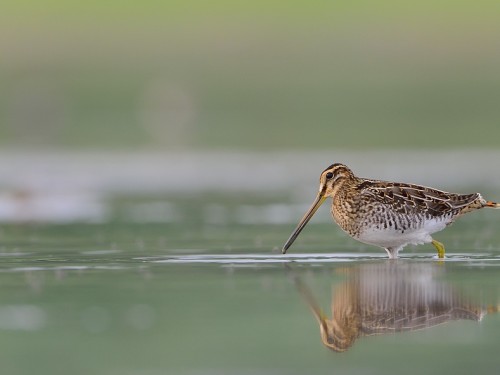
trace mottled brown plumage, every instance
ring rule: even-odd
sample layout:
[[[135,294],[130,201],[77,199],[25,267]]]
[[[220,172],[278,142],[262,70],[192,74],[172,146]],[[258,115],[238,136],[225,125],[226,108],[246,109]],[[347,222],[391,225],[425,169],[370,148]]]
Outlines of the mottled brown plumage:
[[[486,207],[500,208],[499,204],[484,199],[479,193],[465,194],[450,193],[419,185],[359,178],[345,165],[336,163],[324,170],[320,177],[320,188],[317,198],[288,240],[283,249],[284,254],[324,200],[328,197],[332,198],[331,212],[336,223],[352,237],[362,242],[385,248],[390,258],[397,258],[399,251],[408,244],[419,244],[432,242],[437,249],[439,258],[444,257],[444,246],[429,235],[443,229],[465,213]]]
[[[353,267],[345,270],[346,280],[339,284],[332,286],[331,317],[325,315],[308,286],[295,274],[293,280],[300,294],[310,308],[319,323],[322,342],[327,347],[337,352],[345,352],[360,338],[367,336],[413,331],[432,327],[456,320],[466,320],[479,321],[488,312],[498,312],[497,304],[483,306],[476,296],[469,295],[442,280],[442,267],[434,267],[430,264],[386,264],[367,264]]]

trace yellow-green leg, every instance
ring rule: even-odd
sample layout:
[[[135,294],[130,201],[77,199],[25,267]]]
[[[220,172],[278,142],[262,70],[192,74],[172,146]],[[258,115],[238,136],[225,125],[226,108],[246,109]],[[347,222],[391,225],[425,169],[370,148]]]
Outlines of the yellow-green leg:
[[[435,240],[432,240],[433,247],[434,246],[437,250],[438,254],[438,258],[443,259],[445,255],[445,249],[444,245],[440,242]]]

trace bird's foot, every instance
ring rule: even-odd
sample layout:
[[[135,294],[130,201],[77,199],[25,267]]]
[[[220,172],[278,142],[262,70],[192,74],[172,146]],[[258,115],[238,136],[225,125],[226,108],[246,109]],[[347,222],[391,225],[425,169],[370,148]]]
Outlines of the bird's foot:
[[[445,249],[444,245],[440,242],[436,240],[432,240],[433,247],[434,246],[437,250],[437,254],[439,259],[443,259],[445,256]]]

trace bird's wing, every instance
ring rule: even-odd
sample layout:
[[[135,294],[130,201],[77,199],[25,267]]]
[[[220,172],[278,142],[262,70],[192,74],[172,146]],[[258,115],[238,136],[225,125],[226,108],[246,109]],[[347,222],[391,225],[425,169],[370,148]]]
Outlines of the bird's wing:
[[[465,194],[458,194],[450,193],[418,185],[402,183],[396,183],[373,180],[365,180],[360,186],[361,194],[376,200],[386,205],[390,205],[396,212],[405,213],[425,212],[432,216],[440,216],[447,213],[459,211],[473,202],[479,197],[479,193]]]

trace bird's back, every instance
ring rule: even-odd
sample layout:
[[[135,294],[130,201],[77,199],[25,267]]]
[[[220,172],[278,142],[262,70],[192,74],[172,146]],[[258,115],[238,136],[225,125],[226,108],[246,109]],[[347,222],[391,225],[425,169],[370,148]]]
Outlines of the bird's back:
[[[422,231],[427,234],[442,230],[445,226],[450,224],[458,217],[466,212],[483,207],[485,202],[479,193],[465,194],[451,193],[419,185],[358,178],[356,183],[345,187],[345,192],[339,192],[338,197],[334,198],[332,213],[336,222],[347,232],[352,236],[359,239],[363,233],[374,232],[376,237],[387,235],[402,236],[407,235],[411,236],[411,231]],[[409,239],[410,243],[421,243],[418,239],[414,241]]]
[[[416,215],[423,215],[430,218],[436,218],[446,216],[450,216],[455,217],[461,214],[475,209],[480,208],[484,205],[484,200],[479,193],[461,194],[447,192],[423,186],[412,184],[371,180],[365,180],[358,186],[358,193],[370,202],[377,202],[387,207],[387,209],[399,214]]]

